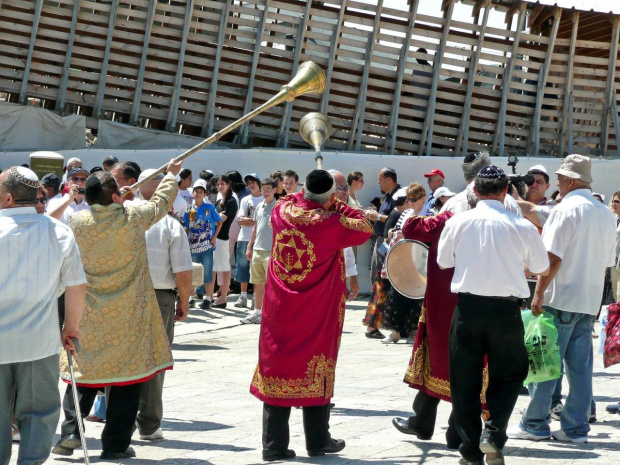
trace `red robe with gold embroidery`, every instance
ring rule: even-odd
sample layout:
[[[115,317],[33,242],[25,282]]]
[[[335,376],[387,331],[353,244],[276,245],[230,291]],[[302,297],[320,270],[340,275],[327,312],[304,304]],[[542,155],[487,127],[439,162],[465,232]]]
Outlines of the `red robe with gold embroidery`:
[[[253,395],[270,405],[283,406],[325,406],[333,395],[336,363],[343,325],[346,299],[345,266],[342,248],[360,245],[371,237],[372,227],[361,212],[341,202],[328,211],[315,202],[304,199],[302,192],[281,198],[274,208],[271,218],[274,238],[263,305],[259,344],[259,359],[250,390]]]

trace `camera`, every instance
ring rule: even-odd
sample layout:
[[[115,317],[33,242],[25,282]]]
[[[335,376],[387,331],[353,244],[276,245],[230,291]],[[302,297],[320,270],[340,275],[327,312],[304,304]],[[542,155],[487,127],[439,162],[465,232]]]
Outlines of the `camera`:
[[[535,181],[533,176],[529,173],[525,174],[517,174],[516,170],[516,166],[519,161],[518,157],[514,155],[510,155],[508,158],[508,164],[512,169],[512,173],[507,175],[509,182],[511,191],[513,187],[518,191],[520,198],[525,198],[526,190],[525,186],[529,186],[533,185]]]
[[[78,194],[84,195],[83,194],[85,193],[85,189],[81,187],[78,187]]]

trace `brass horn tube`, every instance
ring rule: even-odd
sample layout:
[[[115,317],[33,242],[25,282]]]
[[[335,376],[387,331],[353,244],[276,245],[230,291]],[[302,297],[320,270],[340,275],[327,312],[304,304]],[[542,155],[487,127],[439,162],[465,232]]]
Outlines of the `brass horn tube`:
[[[282,86],[280,91],[276,95],[266,102],[255,109],[196,145],[175,158],[175,161],[182,161],[205,147],[218,140],[226,134],[235,129],[259,114],[272,107],[280,104],[286,101],[290,102],[300,95],[309,94],[322,94],[326,88],[326,76],[320,67],[313,62],[309,61],[301,64],[296,75],[289,83]],[[134,191],[143,185],[149,182],[167,169],[168,163],[141,181],[137,182],[130,186],[131,191]],[[124,194],[128,195],[129,191]]]

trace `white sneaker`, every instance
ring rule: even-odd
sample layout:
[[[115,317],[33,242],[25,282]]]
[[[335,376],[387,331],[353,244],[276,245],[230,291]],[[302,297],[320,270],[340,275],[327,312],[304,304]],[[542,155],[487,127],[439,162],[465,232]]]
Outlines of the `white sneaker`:
[[[140,434],[139,437],[142,440],[152,440],[163,439],[163,433],[161,428],[158,428],[155,432],[149,435],[146,435]]]
[[[259,311],[255,310],[246,317],[239,321],[243,324],[259,324],[261,323],[262,315],[262,311]]]
[[[555,406],[556,407],[551,408],[549,412],[551,419],[558,421],[560,420],[561,412],[563,408],[563,404],[561,403],[560,403]]]
[[[553,440],[554,439],[562,442],[577,443],[588,443],[587,436],[575,438],[569,437],[563,430],[559,430],[559,431],[552,433]]]
[[[240,296],[236,302],[235,301],[234,307],[241,308],[247,307],[247,298]]]
[[[538,441],[550,439],[551,435],[549,434],[537,435],[533,434],[521,429],[519,425],[516,425],[508,428],[506,433],[509,438],[516,439]]]

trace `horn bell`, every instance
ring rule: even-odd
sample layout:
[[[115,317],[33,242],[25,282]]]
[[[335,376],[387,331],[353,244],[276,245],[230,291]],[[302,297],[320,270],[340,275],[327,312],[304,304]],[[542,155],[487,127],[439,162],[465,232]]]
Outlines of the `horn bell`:
[[[322,145],[328,140],[332,132],[332,126],[328,117],[321,113],[315,111],[304,116],[299,123],[299,132],[304,141],[314,147],[318,153],[321,149]]]
[[[309,94],[321,94],[326,90],[327,84],[325,73],[323,71],[317,64],[311,61],[307,61],[300,65],[296,75],[289,83],[282,86],[280,92],[285,91],[287,94],[286,101],[291,101],[300,95]]]

